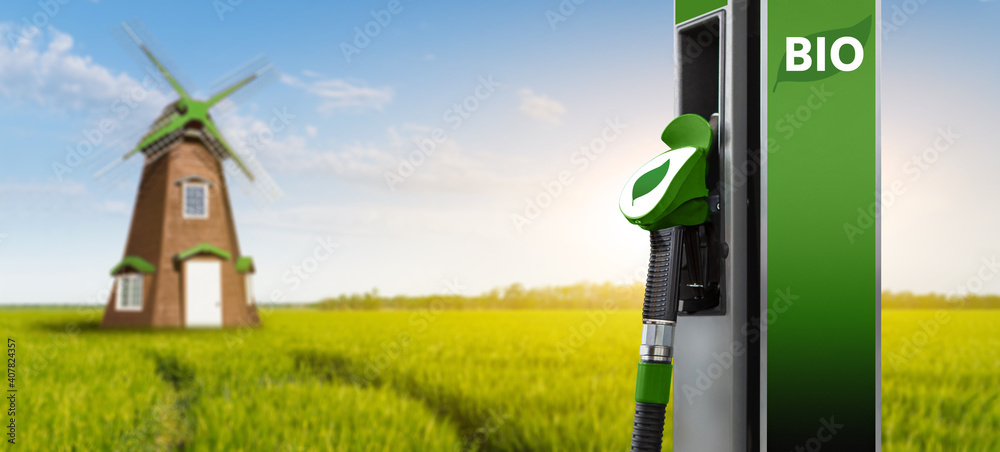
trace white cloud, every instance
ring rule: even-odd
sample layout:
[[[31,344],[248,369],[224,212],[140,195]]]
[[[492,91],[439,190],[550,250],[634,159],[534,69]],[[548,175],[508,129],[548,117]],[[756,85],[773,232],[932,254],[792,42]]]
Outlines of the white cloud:
[[[20,196],[36,196],[45,195],[68,196],[79,196],[86,193],[86,189],[82,184],[75,182],[67,182],[65,183],[6,183],[0,184],[0,195],[9,196],[17,195]]]
[[[245,225],[289,231],[303,231],[313,233],[327,233],[337,230],[337,235],[348,236],[407,237],[426,237],[430,235],[441,235],[453,237],[473,235],[490,236],[494,239],[502,238],[506,223],[481,220],[487,218],[496,217],[498,213],[492,205],[484,202],[476,205],[396,205],[391,208],[358,202],[346,202],[333,200],[323,203],[247,211],[243,216]],[[480,219],[475,228],[470,228],[470,217]]]
[[[106,68],[92,61],[91,57],[73,53],[74,39],[69,35],[50,27],[43,33],[36,33],[20,40],[15,48],[0,43],[0,97],[14,101],[30,103],[57,110],[110,112],[114,102],[129,96],[129,92],[141,83],[124,73],[114,74]],[[158,91],[154,90],[145,94],[136,116],[151,117],[170,100],[167,96]],[[0,24],[0,34],[5,34],[16,27],[8,23]]]
[[[118,201],[108,200],[100,205],[100,210],[104,212],[120,214],[127,214],[131,212],[131,206],[127,203],[123,201]]]
[[[337,151],[319,151],[310,147],[308,137],[287,132],[280,132],[268,134],[261,133],[270,130],[267,121],[237,114],[231,114],[219,121],[223,133],[239,154],[253,154],[266,168],[288,173],[304,174],[313,173],[331,174],[354,179],[363,178],[376,173],[381,165],[387,165],[390,161],[372,146],[358,143],[343,147]],[[305,126],[306,134],[312,136],[310,130],[317,131],[314,126]],[[273,137],[264,142],[261,138],[264,134]]]
[[[306,75],[315,80],[304,81],[294,76],[283,73],[280,77],[281,81],[287,85],[302,89],[321,98],[321,102],[318,108],[319,112],[328,112],[339,109],[357,109],[361,110],[372,109],[380,110],[386,105],[391,102],[394,96],[394,90],[390,87],[374,88],[354,84],[341,79],[324,79],[314,72],[307,70]]]
[[[309,125],[305,125],[305,129],[307,136],[311,137],[316,137],[318,130],[315,126]]]
[[[404,183],[395,186],[401,190],[446,190],[473,191],[499,186],[506,179],[499,172],[510,165],[503,157],[483,152],[471,152],[464,149],[454,140],[448,139],[436,144],[431,154],[423,154],[418,147],[417,141],[430,142],[433,128],[412,124],[388,127],[384,141],[357,141],[318,148],[305,136],[288,133],[275,133],[273,139],[257,146],[252,152],[266,169],[282,173],[333,176],[339,179],[388,189],[386,173],[396,173],[401,162],[406,161],[411,154],[421,153],[424,157]],[[223,132],[239,153],[245,153],[252,138],[268,128],[267,121],[232,113],[220,122]]]
[[[483,153],[471,153],[465,150],[454,140],[447,140],[437,144],[432,155],[424,155],[418,148],[415,141],[429,139],[429,133],[404,128],[403,136],[394,128],[389,131],[386,143],[357,142],[344,144],[334,149],[318,150],[310,148],[304,140],[293,137],[281,143],[275,143],[273,157],[278,160],[275,164],[280,170],[304,173],[330,174],[342,179],[387,188],[386,174],[396,174],[401,163],[414,153],[421,153],[420,165],[415,165],[404,183],[394,186],[401,190],[435,190],[476,191],[500,184],[502,178],[486,164],[490,157]]]
[[[562,115],[566,112],[565,107],[559,102],[554,100],[543,94],[537,94],[530,89],[524,88],[519,91],[521,102],[520,110],[530,117],[540,121],[555,125],[560,124]]]

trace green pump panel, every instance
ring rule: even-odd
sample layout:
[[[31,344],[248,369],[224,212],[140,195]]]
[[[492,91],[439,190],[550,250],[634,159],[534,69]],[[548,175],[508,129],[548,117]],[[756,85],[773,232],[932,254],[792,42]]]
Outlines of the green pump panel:
[[[767,0],[761,14],[761,60],[764,70],[760,86],[763,114],[759,131],[764,141],[762,197],[765,201],[762,220],[763,275],[761,317],[767,320],[761,386],[766,411],[762,433],[770,450],[787,450],[819,444],[823,450],[880,450],[880,373],[879,192],[879,78],[880,1],[805,2],[786,0]],[[859,222],[859,211],[869,216],[868,221]]]

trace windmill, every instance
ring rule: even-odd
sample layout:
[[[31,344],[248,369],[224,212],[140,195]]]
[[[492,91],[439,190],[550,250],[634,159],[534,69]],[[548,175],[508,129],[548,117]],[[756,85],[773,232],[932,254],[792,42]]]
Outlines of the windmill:
[[[253,259],[240,252],[225,175],[239,177],[267,196],[276,195],[277,189],[259,166],[252,168],[233,148],[222,135],[209,112],[239,91],[246,93],[249,87],[273,76],[273,65],[256,63],[245,67],[237,80],[206,100],[194,99],[149,48],[154,41],[137,22],[122,24],[121,30],[126,39],[133,42],[179,96],[178,100],[168,105],[134,147],[97,174],[102,176],[132,157],[145,157],[123,259],[110,270],[114,281],[102,321],[102,327],[215,327],[260,325],[252,289]]]

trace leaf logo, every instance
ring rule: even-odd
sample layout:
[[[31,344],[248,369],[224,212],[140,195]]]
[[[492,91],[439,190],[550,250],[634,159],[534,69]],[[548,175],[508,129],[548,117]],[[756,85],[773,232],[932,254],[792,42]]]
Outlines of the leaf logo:
[[[870,15],[855,25],[847,28],[832,30],[813,34],[806,37],[810,42],[816,42],[819,37],[826,38],[826,42],[830,43],[840,37],[849,36],[853,37],[861,43],[862,47],[866,46],[868,40],[871,32],[873,17]],[[782,58],[779,66],[776,81],[772,91],[774,93],[780,83],[789,81],[796,82],[815,81],[824,79],[842,72],[835,67],[827,67],[826,71],[811,70],[790,72],[786,70],[786,61],[788,57],[787,52]]]
[[[653,191],[663,180],[668,172],[671,159],[667,159],[662,165],[646,173],[642,176],[638,178],[633,186],[632,193],[632,205],[634,206],[637,199]]]

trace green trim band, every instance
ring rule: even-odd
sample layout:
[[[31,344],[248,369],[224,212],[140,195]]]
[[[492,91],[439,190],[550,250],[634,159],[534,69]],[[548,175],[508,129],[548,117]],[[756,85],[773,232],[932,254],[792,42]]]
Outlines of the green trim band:
[[[635,402],[646,403],[668,404],[670,395],[670,385],[672,370],[672,365],[668,364],[648,362],[640,362],[638,368],[635,397]]]
[[[252,257],[248,256],[243,256],[236,259],[235,266],[237,273],[254,273],[255,269]]]
[[[177,260],[182,261],[199,254],[206,253],[215,255],[225,260],[231,259],[231,254],[226,251],[207,243],[202,243],[177,254]]]
[[[727,0],[675,0],[675,24],[679,24],[714,10],[727,6]]]
[[[142,258],[137,256],[127,256],[111,269],[111,275],[115,275],[126,268],[132,268],[141,273],[146,274],[155,273],[155,266]]]

